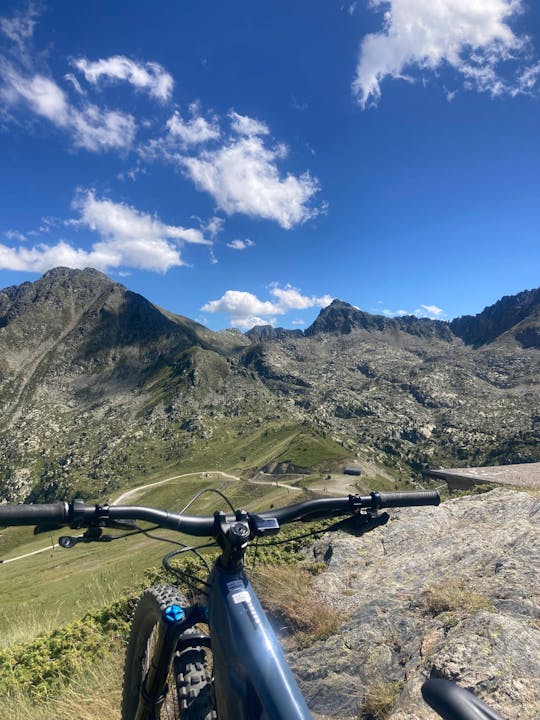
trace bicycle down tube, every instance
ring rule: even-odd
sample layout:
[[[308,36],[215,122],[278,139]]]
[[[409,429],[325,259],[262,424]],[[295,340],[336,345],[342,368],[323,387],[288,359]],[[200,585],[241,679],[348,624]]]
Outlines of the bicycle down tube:
[[[310,720],[311,716],[305,701],[286,661],[278,641],[246,575],[241,570],[230,572],[216,564],[209,578],[208,601],[210,635],[212,639],[213,666],[217,707],[219,720],[254,720],[260,718],[266,720]]]

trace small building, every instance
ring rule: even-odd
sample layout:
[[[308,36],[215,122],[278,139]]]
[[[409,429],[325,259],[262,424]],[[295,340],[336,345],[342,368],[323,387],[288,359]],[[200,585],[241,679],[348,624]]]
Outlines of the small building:
[[[348,466],[350,467],[345,467],[344,472],[344,474],[348,475],[359,476],[362,474],[362,470],[360,467]]]

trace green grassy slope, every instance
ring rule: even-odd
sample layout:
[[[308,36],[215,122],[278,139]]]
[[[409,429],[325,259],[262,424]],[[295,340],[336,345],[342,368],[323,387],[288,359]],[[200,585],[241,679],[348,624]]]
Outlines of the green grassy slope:
[[[162,556],[173,547],[139,535],[106,543],[80,544],[69,550],[51,547],[59,535],[78,532],[66,530],[48,535],[33,536],[31,529],[11,528],[3,532],[3,539],[10,552],[1,551],[4,560],[46,548],[44,552],[0,565],[0,634],[2,645],[29,640],[41,631],[50,630],[111,602],[142,581],[146,569],[160,564]],[[136,502],[156,507],[180,510],[198,490],[211,485],[224,491],[235,506],[255,507],[288,502],[290,498],[283,489],[267,486],[255,486],[243,481],[226,481],[219,476],[182,478],[150,489],[137,496]],[[225,505],[217,495],[206,495],[190,510],[195,514],[209,514]],[[193,539],[160,530],[156,535],[177,539],[190,544]],[[112,529],[108,532],[113,535],[118,533]]]

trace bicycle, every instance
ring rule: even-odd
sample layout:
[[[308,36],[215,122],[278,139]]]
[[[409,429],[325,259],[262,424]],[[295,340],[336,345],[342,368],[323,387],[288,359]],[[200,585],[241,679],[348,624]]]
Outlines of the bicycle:
[[[340,529],[361,535],[385,524],[390,518],[383,508],[439,505],[440,499],[437,491],[383,493],[373,492],[369,495],[314,499],[262,512],[235,510],[229,502],[230,512],[218,511],[213,516],[199,517],[141,506],[87,505],[81,500],[40,505],[0,505],[0,525],[35,525],[38,529],[67,526],[75,529],[86,528],[84,535],[59,537],[60,546],[70,548],[81,542],[101,542],[115,539],[102,533],[106,526],[129,532],[149,532],[132,524],[136,521],[147,521],[159,527],[196,537],[214,538],[211,543],[182,547],[167,554],[163,561],[165,568],[178,576],[179,571],[171,565],[172,558],[183,552],[195,552],[205,562],[200,549],[217,545],[221,551],[205,580],[190,576],[199,591],[199,598],[191,604],[174,586],[158,585],[145,591],[139,599],[133,616],[126,655],[121,720],[258,720],[309,720],[311,714],[283,654],[279,643],[244,570],[244,557],[250,541],[275,536],[282,525],[297,521],[309,522],[326,518],[344,518],[325,528],[325,532]],[[422,689],[424,698],[445,720],[501,720],[497,714],[472,694],[445,680],[428,679]]]

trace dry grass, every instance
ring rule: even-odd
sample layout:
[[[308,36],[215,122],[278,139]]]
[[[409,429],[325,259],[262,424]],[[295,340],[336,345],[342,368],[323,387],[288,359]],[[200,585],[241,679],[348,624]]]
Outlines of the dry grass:
[[[358,716],[358,720],[385,720],[390,714],[403,688],[404,683],[400,681],[393,681],[385,682],[381,681],[371,685],[366,692],[361,710]]]
[[[9,698],[2,698],[3,716],[12,720],[74,720],[118,720],[120,713],[123,667],[123,654],[116,649],[92,666],[87,667],[71,684],[61,691],[57,697],[39,701],[21,693]]]
[[[287,637],[293,636],[295,645],[304,646],[316,641],[326,639],[334,633],[344,620],[344,616],[324,603],[322,598],[312,585],[312,573],[298,565],[268,565],[260,566],[250,574],[257,593],[261,599],[265,609],[274,620],[278,630]]]
[[[488,599],[481,595],[468,589],[465,581],[459,578],[454,578],[450,577],[438,583],[427,588],[423,591],[420,606],[423,611],[434,616],[446,612],[461,611],[467,614],[473,613],[492,608],[491,604]]]

